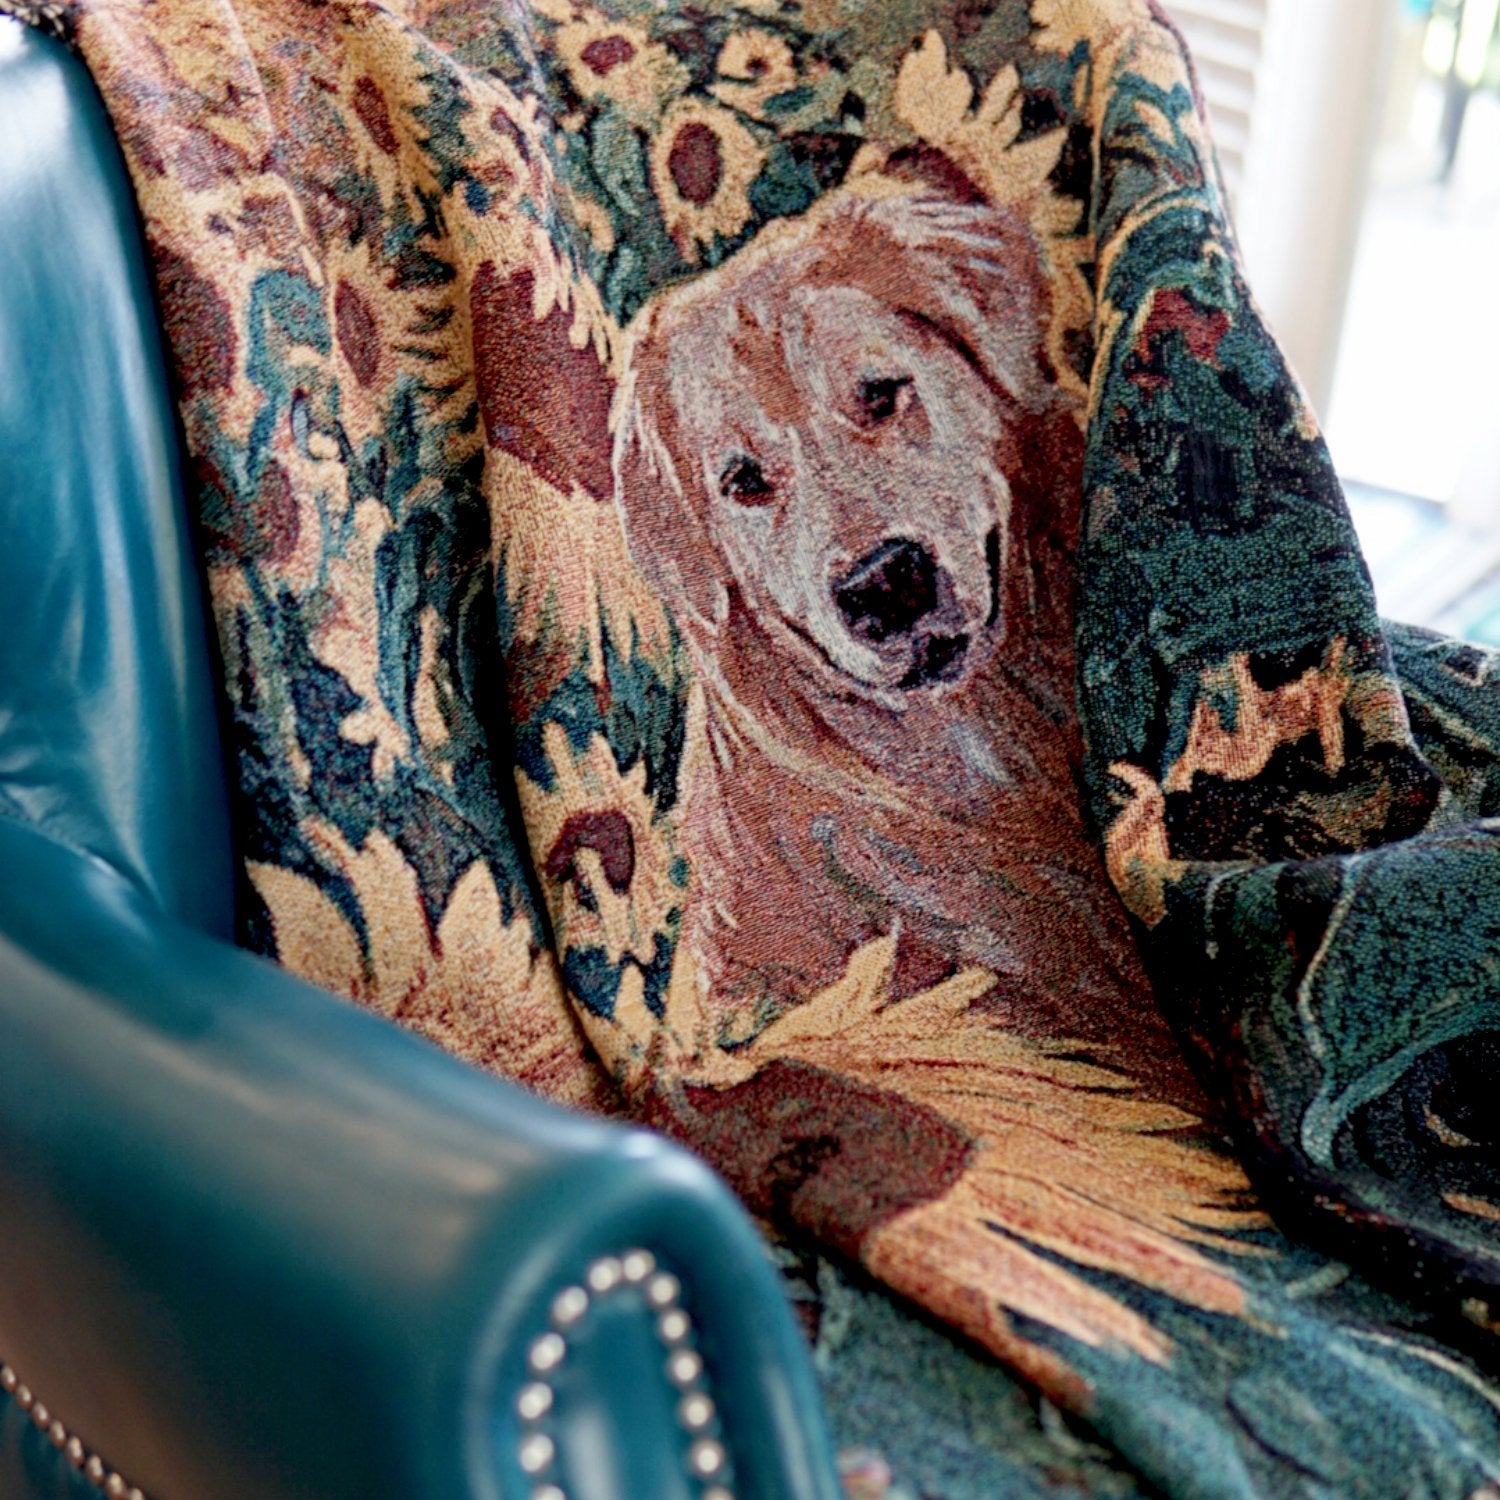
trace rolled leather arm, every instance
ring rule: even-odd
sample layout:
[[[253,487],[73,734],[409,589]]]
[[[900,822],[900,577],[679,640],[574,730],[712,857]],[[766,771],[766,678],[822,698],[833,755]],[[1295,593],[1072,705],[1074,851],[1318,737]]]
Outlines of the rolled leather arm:
[[[572,1500],[699,1500],[721,1443],[727,1491],[764,1500],[832,1500],[838,1492],[809,1361],[760,1240],[730,1194],[701,1162],[657,1137],[581,1117],[525,1094],[248,954],[173,921],[107,864],[0,817],[0,1354],[81,1441],[156,1500],[274,1500],[278,1497],[524,1497],[550,1481]]]

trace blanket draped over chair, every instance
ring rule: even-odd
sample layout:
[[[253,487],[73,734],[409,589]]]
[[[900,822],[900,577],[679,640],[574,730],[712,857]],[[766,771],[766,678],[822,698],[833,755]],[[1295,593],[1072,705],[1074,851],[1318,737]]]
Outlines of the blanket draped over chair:
[[[1083,1417],[1149,1484],[1175,1496],[1480,1496],[1500,1479],[1500,821],[1500,689],[1494,657],[1382,623],[1318,425],[1248,297],[1189,64],[1161,7],[1146,0],[85,0],[39,9],[62,17],[116,125],[141,206],[172,359],[232,722],[248,945],[475,1060],[574,1105],[631,1112],[700,1148],[768,1223],[864,1269]]]

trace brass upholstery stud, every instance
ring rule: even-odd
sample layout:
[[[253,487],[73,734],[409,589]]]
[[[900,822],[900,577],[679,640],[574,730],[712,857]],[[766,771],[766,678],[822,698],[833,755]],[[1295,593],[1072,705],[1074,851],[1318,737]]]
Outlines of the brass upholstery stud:
[[[91,1454],[80,1438],[73,1434],[49,1407],[38,1399],[10,1365],[0,1362],[0,1390],[8,1395],[47,1439],[87,1481],[113,1500],[147,1500],[143,1492],[110,1467],[96,1454]]]
[[[693,1320],[680,1304],[682,1287],[678,1277],[659,1269],[654,1255],[643,1249],[632,1249],[620,1255],[597,1258],[585,1269],[583,1284],[566,1286],[551,1300],[549,1328],[530,1343],[527,1362],[533,1377],[545,1377],[562,1366],[570,1353],[565,1333],[578,1325],[596,1304],[623,1288],[638,1288],[655,1315],[654,1333],[667,1354],[665,1376],[682,1392],[676,1410],[679,1424],[690,1441],[685,1455],[686,1472],[705,1486],[699,1500],[736,1500],[731,1489],[723,1481],[729,1458],[723,1443],[712,1432],[717,1416],[715,1404],[701,1387],[705,1363],[694,1347]],[[542,1426],[555,1407],[556,1391],[545,1378],[533,1378],[518,1391],[514,1405],[523,1427],[516,1455],[522,1471],[538,1483],[530,1492],[530,1500],[568,1500],[567,1493],[551,1472],[559,1458],[556,1441]]]

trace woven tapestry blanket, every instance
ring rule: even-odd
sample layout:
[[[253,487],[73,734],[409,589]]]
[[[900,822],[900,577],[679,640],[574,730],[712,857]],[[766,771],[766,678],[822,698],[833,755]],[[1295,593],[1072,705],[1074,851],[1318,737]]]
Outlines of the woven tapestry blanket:
[[[1500,1181],[1493,1091],[1500,1072],[1500,700],[1493,657],[1383,624],[1315,418],[1248,295],[1190,66],[1163,8],[1146,0],[209,0],[9,4],[63,26],[102,90],[139,198],[174,372],[232,724],[247,945],[535,1089],[658,1125],[706,1154],[758,1215],[872,1276],[1083,1417],[1148,1483],[1173,1496],[1479,1496],[1500,1481]]]

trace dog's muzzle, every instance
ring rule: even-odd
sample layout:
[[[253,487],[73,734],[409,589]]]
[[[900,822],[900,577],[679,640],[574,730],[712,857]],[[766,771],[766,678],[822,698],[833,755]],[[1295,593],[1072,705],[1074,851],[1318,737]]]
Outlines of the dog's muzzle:
[[[882,543],[832,584],[833,599],[852,637],[888,658],[910,663],[898,686],[913,688],[951,680],[960,674],[971,636],[953,628],[960,620],[950,579],[927,548],[909,539],[897,538]]]

